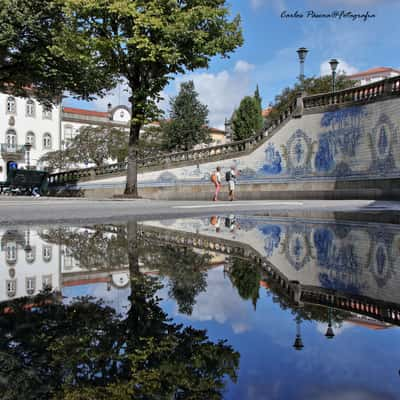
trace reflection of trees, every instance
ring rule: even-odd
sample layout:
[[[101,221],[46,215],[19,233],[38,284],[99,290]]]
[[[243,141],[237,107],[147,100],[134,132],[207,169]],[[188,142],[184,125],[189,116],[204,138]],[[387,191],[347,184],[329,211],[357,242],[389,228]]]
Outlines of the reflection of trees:
[[[113,227],[113,231],[109,232],[101,226],[94,226],[89,229],[81,228],[70,229],[62,227],[48,230],[44,233],[41,233],[41,237],[48,242],[65,245],[68,249],[69,255],[79,262],[80,268],[95,269],[103,269],[111,267],[118,267],[128,264],[128,257],[126,249],[127,241],[126,228],[122,226]]]
[[[138,273],[140,264],[152,270],[158,269],[160,274],[169,278],[169,295],[177,301],[181,313],[191,314],[198,294],[206,290],[206,270],[212,257],[206,253],[197,253],[186,247],[175,247],[146,239],[144,241],[138,234],[138,227],[136,222],[131,221],[125,226],[113,226],[111,232],[100,226],[95,226],[89,229],[70,229],[62,228],[49,230],[46,234],[42,233],[42,238],[50,242],[63,244],[68,248],[69,254],[79,262],[80,268],[94,269],[117,268],[128,263],[133,271]]]
[[[115,310],[99,302],[84,298],[76,299],[71,303],[62,303],[53,294],[42,294],[33,298],[24,298],[0,304],[0,389],[4,400],[25,399],[108,399],[217,399],[221,399],[226,377],[235,380],[240,355],[222,340],[216,343],[209,341],[206,332],[172,323],[159,306],[155,293],[157,286],[148,278],[136,273],[132,280],[131,307],[124,317],[116,315]]]
[[[207,274],[206,270],[212,257],[207,253],[198,253],[186,247],[173,247],[172,245],[160,246],[156,246],[152,243],[151,254],[143,261],[149,263],[151,267],[159,270],[160,274],[169,278],[169,296],[176,300],[179,308],[179,312],[191,315],[198,294],[205,291],[207,286],[206,278]]]
[[[229,274],[230,279],[233,285],[236,287],[241,298],[245,300],[251,300],[253,304],[254,308],[256,308],[257,301],[259,297],[259,292],[261,276],[261,267],[257,264],[248,260],[236,258],[231,259],[231,266]]]

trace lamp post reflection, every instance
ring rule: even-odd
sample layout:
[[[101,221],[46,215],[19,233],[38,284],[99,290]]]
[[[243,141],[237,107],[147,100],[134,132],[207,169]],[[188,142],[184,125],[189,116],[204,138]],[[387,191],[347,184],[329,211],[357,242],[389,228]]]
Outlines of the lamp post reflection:
[[[296,317],[296,337],[293,346],[295,350],[299,351],[303,349],[304,347],[303,342],[301,336],[301,318],[298,314]]]
[[[335,336],[332,326],[332,309],[330,306],[328,309],[328,326],[327,330],[325,334],[325,337],[328,339],[333,339],[334,335]]]

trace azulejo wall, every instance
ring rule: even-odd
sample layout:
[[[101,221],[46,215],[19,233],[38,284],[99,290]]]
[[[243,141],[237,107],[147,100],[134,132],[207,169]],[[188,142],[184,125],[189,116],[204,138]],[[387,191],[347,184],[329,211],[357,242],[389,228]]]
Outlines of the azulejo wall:
[[[400,138],[399,134],[400,120],[400,98],[393,98],[364,105],[354,106],[321,113],[307,114],[298,119],[292,119],[268,140],[251,154],[240,158],[165,170],[141,174],[138,179],[143,185],[160,183],[167,184],[190,182],[209,182],[210,173],[219,165],[223,171],[234,165],[241,171],[240,181],[283,182],[296,180],[354,180],[392,178],[400,177]]]
[[[400,228],[395,225],[367,224],[324,221],[236,216],[231,215],[224,218],[220,217],[184,219],[171,221],[152,221],[144,222],[144,226],[152,226],[170,230],[199,234],[241,243],[250,246],[266,259],[290,281],[298,281],[303,285],[333,290],[352,295],[366,296],[379,300],[400,303],[400,294],[398,290],[400,266]]]

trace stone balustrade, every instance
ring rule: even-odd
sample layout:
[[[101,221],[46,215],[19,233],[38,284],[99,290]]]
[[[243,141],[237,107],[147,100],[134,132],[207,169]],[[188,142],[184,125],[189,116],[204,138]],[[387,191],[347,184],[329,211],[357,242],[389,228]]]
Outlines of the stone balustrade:
[[[189,246],[208,251],[214,251],[231,256],[243,258],[252,261],[253,263],[261,266],[265,275],[264,277],[268,283],[276,288],[280,294],[296,304],[305,303],[316,304],[352,312],[363,315],[366,315],[375,319],[397,325],[400,325],[400,306],[387,303],[364,296],[354,296],[350,294],[342,293],[312,286],[305,286],[296,281],[289,281],[283,274],[255,249],[246,244],[229,240],[222,238],[211,237],[199,234],[144,226],[142,224],[141,229],[141,237],[145,240],[166,244],[185,247]]]
[[[279,116],[277,120],[271,121],[265,130],[247,139],[201,149],[171,153],[138,159],[138,167],[140,172],[152,171],[183,166],[189,164],[197,164],[222,160],[247,154],[262,144],[268,138],[272,137],[284,123],[293,117],[301,117],[302,113],[315,113],[335,107],[344,106],[348,107],[353,105],[362,104],[400,94],[400,77],[394,77],[370,84],[330,93],[325,93],[299,98]],[[51,174],[49,180],[50,186],[57,186],[80,181],[94,180],[98,178],[124,174],[127,168],[127,163],[123,162],[82,169],[70,170]]]
[[[347,106],[352,104],[363,103],[387,96],[400,93],[400,76],[398,76],[366,85],[356,87],[330,93],[326,93],[308,96],[303,99],[305,111],[313,109],[317,107],[325,107],[337,105],[338,106],[342,105]]]
[[[179,152],[169,153],[152,157],[141,158],[137,161],[140,172],[146,172],[146,170],[154,170],[183,165],[186,163],[204,163],[229,158],[233,155],[238,156],[243,155],[259,146],[267,137],[271,137],[274,132],[285,122],[290,119],[295,109],[295,104],[293,104],[276,120],[271,122],[265,130],[247,139],[201,149]],[[50,174],[49,179],[49,184],[55,186],[75,183],[79,181],[90,180],[101,177],[106,177],[123,173],[127,170],[127,162],[117,163],[88,168],[64,171]]]

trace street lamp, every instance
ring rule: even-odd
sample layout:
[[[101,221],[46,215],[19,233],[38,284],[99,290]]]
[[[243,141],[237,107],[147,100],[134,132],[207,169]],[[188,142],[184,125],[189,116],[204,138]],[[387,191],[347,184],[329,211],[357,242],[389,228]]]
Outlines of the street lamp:
[[[293,345],[294,349],[298,351],[302,350],[304,346],[302,341],[300,328],[301,324],[301,318],[302,317],[298,316],[296,318],[296,337]]]
[[[330,306],[328,309],[328,326],[327,330],[325,334],[325,337],[328,339],[333,339],[334,335],[335,336],[332,326],[332,310]]]
[[[30,151],[32,147],[32,144],[28,142],[27,141],[24,145],[26,153],[27,163],[27,168],[29,171],[30,167]]]
[[[297,51],[300,63],[300,77],[299,75],[300,82],[303,82],[304,78],[304,63],[308,50],[304,47],[302,47],[297,50]]]
[[[332,74],[332,92],[335,92],[335,86],[336,70],[339,63],[339,61],[335,59],[331,59],[329,62],[331,68]]]

